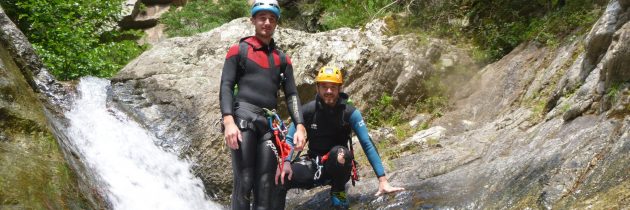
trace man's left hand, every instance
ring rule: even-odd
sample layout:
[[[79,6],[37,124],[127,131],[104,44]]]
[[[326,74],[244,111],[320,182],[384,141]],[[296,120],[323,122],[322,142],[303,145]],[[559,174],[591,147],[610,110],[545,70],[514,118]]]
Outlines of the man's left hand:
[[[375,196],[379,196],[383,194],[389,193],[402,191],[405,190],[404,188],[400,187],[394,187],[390,185],[386,177],[384,176],[380,177],[379,178],[379,188]]]

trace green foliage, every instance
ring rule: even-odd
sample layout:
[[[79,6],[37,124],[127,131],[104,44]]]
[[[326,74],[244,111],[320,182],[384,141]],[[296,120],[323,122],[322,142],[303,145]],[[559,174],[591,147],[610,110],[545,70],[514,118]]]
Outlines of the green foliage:
[[[388,125],[392,126],[398,124],[402,121],[402,112],[396,109],[393,104],[393,97],[387,94],[383,94],[376,104],[377,105],[370,108],[367,113],[367,123],[370,128],[375,128],[381,126]]]
[[[122,8],[122,0],[106,1],[89,0],[83,1],[72,1],[54,0],[50,1],[34,0],[7,0],[2,3],[8,14],[28,38],[45,64],[58,79],[65,80],[75,79],[82,76],[89,75],[101,77],[110,77],[120,70],[124,65],[143,51],[143,47],[130,40],[122,40],[122,37],[139,37],[139,31],[117,31],[116,21],[120,19]]]
[[[494,1],[472,0],[432,1],[402,0],[299,0],[290,1],[283,5],[281,24],[311,32],[329,30],[345,27],[357,28],[376,18],[384,18],[392,34],[410,33],[421,33],[453,40],[459,43],[473,43],[472,54],[479,61],[490,61],[500,58],[524,41],[536,41],[551,46],[559,45],[568,37],[587,32],[602,11],[601,0],[577,0],[573,1],[553,0],[498,0]],[[168,12],[161,21],[168,26],[167,33],[171,36],[187,36],[212,29],[232,19],[248,15],[249,6],[245,0],[231,1],[220,1],[219,7],[210,1],[191,1],[179,11]]]
[[[221,0],[215,4],[214,1],[196,0],[190,2],[180,9],[172,7],[170,11],[161,17],[160,22],[166,25],[166,32],[170,37],[181,36],[190,36],[197,33],[208,31],[232,20],[239,17],[249,16],[249,6],[246,0]]]
[[[445,79],[442,79],[447,75],[432,75],[427,79],[423,81],[422,87],[427,96],[421,99],[419,103],[416,103],[416,110],[421,113],[429,113],[433,115],[433,117],[441,117],[448,105],[448,88],[445,83]]]
[[[438,75],[436,74],[422,81],[421,88],[426,95],[422,97],[415,103],[415,107],[407,110],[403,110],[395,105],[393,97],[387,94],[382,95],[376,103],[376,105],[370,107],[367,112],[366,119],[368,126],[371,128],[386,126],[396,126],[404,130],[397,129],[396,135],[402,139],[409,136],[405,134],[410,134],[416,130],[411,131],[404,125],[400,126],[410,117],[415,116],[416,113],[428,113],[432,115],[432,117],[440,117],[448,106],[448,89],[443,78],[446,75]],[[425,129],[427,125],[423,125]]]
[[[352,27],[361,26],[379,15],[384,16],[384,11],[389,11],[385,7],[391,3],[391,0],[322,0],[320,4],[322,6],[324,13],[321,20],[322,29],[327,30],[345,27]],[[381,10],[382,8],[386,9]]]
[[[616,101],[619,96],[622,89],[622,87],[621,83],[615,83],[611,85],[611,87],[607,90],[606,97],[608,97],[612,101]]]
[[[497,59],[511,51],[519,44],[526,41],[537,41],[546,45],[555,46],[561,43],[567,36],[575,33],[579,34],[587,32],[602,11],[602,7],[596,3],[602,1],[592,0],[560,1],[556,0],[500,0],[494,1],[473,0],[437,1],[408,1],[411,14],[403,22],[409,29],[420,28],[442,37],[458,39],[469,40],[482,49],[488,56],[476,56],[480,58],[486,57],[492,60]]]
[[[354,28],[361,27],[370,21],[376,18],[381,18],[401,10],[403,1],[399,0],[309,0],[303,0],[291,5],[286,5],[283,11],[286,18],[282,21],[289,25],[311,31],[322,31],[335,29],[345,27],[349,27]],[[304,24],[294,23],[293,20],[298,20],[304,22],[308,22],[307,25],[313,24],[305,28]]]
[[[578,8],[565,7],[540,18],[536,18],[531,21],[524,35],[523,39],[528,40],[534,40],[547,45],[554,46],[560,44],[561,39],[569,35],[573,32],[584,33],[588,32],[588,31],[599,15],[600,11],[596,9],[576,7]]]
[[[569,103],[564,103],[561,107],[561,112],[564,113],[565,113],[570,110],[571,106],[571,104]]]

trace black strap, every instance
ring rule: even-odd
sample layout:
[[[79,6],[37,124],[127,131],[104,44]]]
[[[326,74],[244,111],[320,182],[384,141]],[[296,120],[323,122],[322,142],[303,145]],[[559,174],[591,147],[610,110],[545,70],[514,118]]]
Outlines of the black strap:
[[[353,154],[353,150],[354,151],[352,143],[352,133],[350,125],[350,118],[352,113],[356,108],[349,109],[345,108],[342,112],[342,125],[344,129],[348,132],[347,141],[348,139],[348,147]],[[311,124],[316,124],[317,120],[317,115],[319,111],[319,107],[321,102],[317,96],[316,95],[315,104],[315,110],[312,116],[311,120]],[[292,162],[296,161],[301,154],[302,151],[299,151],[296,156],[294,160]],[[308,142],[308,139],[307,137],[305,144],[309,143]],[[308,125],[306,126],[310,126],[312,125]]]
[[[246,102],[238,101],[240,102],[236,102],[234,106],[236,110],[237,109],[242,109],[247,110],[257,115],[264,116],[265,116],[265,111],[261,108],[255,105]]]
[[[248,52],[249,44],[242,39],[239,43],[239,55],[238,59],[239,67],[239,74],[241,74],[236,78],[240,78],[240,75],[241,75],[244,74],[245,70]],[[286,78],[285,74],[287,65],[287,61],[286,54],[282,51],[278,49],[276,49],[280,59],[280,85],[284,85]]]
[[[248,43],[241,41],[239,44],[239,66],[240,68],[239,73],[244,73],[246,65],[247,58],[248,52]]]
[[[285,74],[286,70],[287,62],[286,56],[284,52],[278,49],[276,49],[280,58],[280,84],[283,85],[286,79],[286,75]]]

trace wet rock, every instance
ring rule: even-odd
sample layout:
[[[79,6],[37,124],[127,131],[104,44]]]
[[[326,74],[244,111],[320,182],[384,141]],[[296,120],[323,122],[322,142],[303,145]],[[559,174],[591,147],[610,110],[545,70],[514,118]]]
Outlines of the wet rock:
[[[431,117],[429,114],[423,113],[421,114],[420,114],[415,117],[408,123],[410,127],[415,128],[420,125],[422,125],[428,122],[431,118]]]
[[[440,60],[441,65],[442,69],[442,71],[446,71],[444,70],[449,69],[453,67],[454,66],[454,62],[453,59],[449,58],[444,58]]]
[[[373,140],[377,140],[392,138],[394,137],[394,133],[395,129],[394,128],[384,127],[380,127],[376,129],[374,129],[369,131],[370,135],[371,136]],[[357,141],[358,143],[358,138]]]
[[[621,12],[621,8],[618,1],[610,1],[610,2],[603,15],[596,23],[594,27],[591,30],[586,39],[586,58],[582,68],[582,72],[580,73],[582,80],[586,78],[590,72],[600,60],[602,55],[607,51],[609,45],[612,40],[613,33],[615,32],[618,24],[619,13]]]
[[[108,208],[103,198],[96,192],[91,191],[90,186],[94,180],[86,171],[80,161],[70,155],[71,149],[59,131],[63,129],[62,112],[71,101],[66,98],[67,89],[53,78],[47,71],[26,38],[17,28],[0,7],[0,142],[2,165],[0,171],[0,192],[1,197],[0,209],[99,209]]]
[[[445,138],[446,128],[439,126],[435,126],[437,127],[432,127],[428,129],[421,131],[418,132],[401,144],[404,147],[409,145],[410,144],[414,144],[425,145],[429,144],[429,146],[435,146],[435,144],[439,143],[440,139]]]
[[[441,56],[443,50],[439,44],[437,43],[431,43],[425,53],[425,55],[431,63],[436,63]]]
[[[467,120],[462,120],[461,123],[462,125],[465,129],[467,131],[473,128],[475,124],[474,122]]]

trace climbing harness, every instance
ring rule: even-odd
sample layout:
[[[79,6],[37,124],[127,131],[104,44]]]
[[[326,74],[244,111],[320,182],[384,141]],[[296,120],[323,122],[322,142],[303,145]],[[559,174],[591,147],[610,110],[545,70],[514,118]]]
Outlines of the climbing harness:
[[[286,143],[286,139],[287,129],[283,122],[277,114],[275,110],[271,110],[263,108],[269,124],[275,138],[275,147],[272,143],[268,143],[269,147],[270,146],[277,158],[279,170],[283,172],[284,160],[288,157],[291,147]]]
[[[322,171],[323,167],[323,164],[328,160],[329,156],[330,153],[325,154],[327,155],[321,156],[321,159],[320,158],[320,156],[316,156],[316,158],[315,162],[317,166],[317,170],[314,176],[314,180],[319,180],[319,179],[321,176]]]
[[[317,170],[314,176],[314,180],[319,180],[320,177],[322,172],[323,166],[323,164],[320,164],[319,157],[318,155],[316,158],[315,164],[316,162]]]

